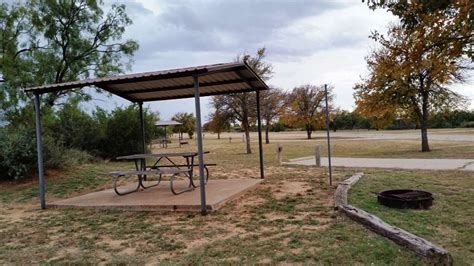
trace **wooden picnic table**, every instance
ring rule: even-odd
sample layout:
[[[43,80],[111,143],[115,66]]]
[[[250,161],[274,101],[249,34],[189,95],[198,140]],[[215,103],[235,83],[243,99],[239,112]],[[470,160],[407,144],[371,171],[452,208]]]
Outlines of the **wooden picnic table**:
[[[172,152],[160,153],[136,154],[116,157],[117,160],[127,160],[134,161],[135,165],[136,171],[115,172],[112,173],[116,178],[114,182],[114,187],[117,194],[129,194],[127,193],[119,193],[116,187],[116,181],[119,177],[129,175],[137,175],[138,179],[138,184],[137,188],[129,193],[137,191],[141,187],[145,189],[159,184],[161,180],[162,175],[167,174],[171,174],[170,183],[170,188],[173,194],[177,195],[187,191],[191,191],[198,187],[193,181],[193,174],[194,160],[198,153],[194,151],[191,152]],[[183,174],[187,176],[189,180],[188,188],[181,191],[175,191],[173,185],[174,177],[179,174]],[[156,173],[159,177],[158,183],[150,186],[145,186],[143,181],[146,181],[147,175],[151,175]],[[173,158],[184,158],[186,162],[185,164],[180,164],[173,161]],[[154,163],[151,166],[147,167],[146,162],[147,159],[155,159]],[[160,162],[165,160],[171,164],[165,165],[160,165]],[[207,166],[205,166],[207,181],[209,174]],[[209,153],[208,151],[203,153]]]

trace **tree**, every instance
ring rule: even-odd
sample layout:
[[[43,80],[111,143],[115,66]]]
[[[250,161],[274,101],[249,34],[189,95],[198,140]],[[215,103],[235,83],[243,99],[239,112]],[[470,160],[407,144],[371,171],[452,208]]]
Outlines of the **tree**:
[[[472,60],[474,59],[473,43],[474,41],[474,2],[471,0],[443,0],[391,1],[369,0],[366,2],[371,9],[383,8],[399,18],[401,23],[399,27],[408,32],[415,32],[422,28],[433,29],[431,36],[431,45],[441,50],[451,50],[452,53],[468,57]]]
[[[105,158],[113,158],[125,154],[131,154],[142,153],[142,140],[141,125],[139,117],[139,109],[138,104],[132,104],[126,107],[117,107],[108,114],[103,112],[99,107],[93,117],[96,119],[98,127],[104,130],[104,139],[99,141],[97,151]],[[149,111],[147,107],[143,109],[144,115],[145,143],[147,147],[151,142],[153,137],[157,129],[155,123],[158,118],[155,113]]]
[[[377,130],[385,128],[393,122],[398,118],[407,118],[409,115],[409,113],[398,110],[397,105],[391,104],[380,105],[375,102],[361,100],[361,99],[357,93],[353,96],[356,98],[356,102],[357,106],[354,112],[363,116],[367,119],[371,126]],[[358,84],[353,88],[357,92],[367,90],[364,88],[365,84]]]
[[[192,113],[181,112],[176,114],[172,117],[173,122],[174,121],[182,123],[180,124],[182,125],[177,125],[173,127],[173,131],[176,133],[180,133],[180,139],[184,138],[183,137],[183,133],[188,133],[189,138],[192,139],[194,134],[195,130],[196,119]]]
[[[23,93],[18,93],[18,88],[22,88],[69,81],[86,78],[93,76],[100,77],[108,75],[121,73],[130,68],[131,57],[138,48],[138,44],[132,40],[121,41],[125,28],[132,22],[125,12],[125,5],[118,5],[114,4],[105,15],[101,8],[102,0],[50,1],[28,0],[23,6],[18,4],[9,6],[5,4],[0,5],[0,75],[5,88],[3,100],[1,104],[3,108],[13,108],[15,112],[25,104],[17,104],[27,99]],[[50,93],[43,97],[43,102],[50,106],[54,105],[60,98],[72,96],[87,100],[91,97],[79,89]]]
[[[337,108],[331,112],[331,121],[330,125],[335,133],[338,129],[348,129],[350,130],[362,128],[370,129],[367,118],[363,117],[356,111],[350,112],[346,110],[342,110]]]
[[[218,135],[218,139],[220,139],[220,134],[225,131],[230,129],[230,124],[229,117],[224,113],[220,112],[217,110],[212,114],[211,115],[210,120],[205,126],[206,129]]]
[[[241,127],[245,133],[246,141],[246,150],[247,154],[251,154],[250,137],[250,130],[251,124],[255,122],[256,104],[256,100],[253,93],[237,93],[239,94],[221,95],[212,97],[211,104],[215,109],[225,114],[231,120],[239,122]],[[237,57],[236,62],[245,62],[264,80],[268,80],[271,76],[273,72],[272,69],[272,65],[264,61],[266,54],[266,48],[260,48],[254,57],[250,55],[246,54]]]
[[[270,88],[270,90],[260,91],[261,116],[265,123],[265,143],[269,145],[269,132],[271,123],[275,119],[280,115],[283,110],[285,94],[281,89],[277,88]]]
[[[286,121],[291,125],[297,127],[303,127],[307,134],[307,138],[311,139],[312,132],[319,126],[324,125],[324,108],[325,92],[323,86],[317,86],[309,84],[294,88],[288,97],[285,110],[284,119]],[[328,88],[328,99],[332,104],[332,88]]]
[[[357,105],[368,112],[378,112],[382,114],[389,112],[397,112],[401,117],[416,114],[421,130],[422,152],[430,151],[427,132],[430,113],[434,111],[446,109],[454,109],[463,103],[463,97],[451,90],[448,86],[456,82],[464,82],[466,71],[473,62],[465,57],[466,39],[472,40],[472,25],[466,26],[473,18],[468,16],[469,11],[460,8],[436,9],[431,12],[425,12],[422,7],[431,8],[429,4],[417,1],[404,6],[408,11],[399,11],[403,23],[389,27],[388,37],[374,33],[371,37],[380,44],[380,48],[374,50],[367,58],[370,75],[364,82],[362,86],[355,86],[355,96]],[[470,5],[465,1],[453,1],[460,5]],[[465,17],[466,21],[458,21],[460,17]]]

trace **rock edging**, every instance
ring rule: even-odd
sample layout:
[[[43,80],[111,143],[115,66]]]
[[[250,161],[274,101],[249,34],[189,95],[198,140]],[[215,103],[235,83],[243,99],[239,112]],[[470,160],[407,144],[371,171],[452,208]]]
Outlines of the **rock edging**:
[[[350,188],[361,179],[364,173],[357,173],[349,178],[338,184],[335,195],[335,206],[337,210],[356,222],[360,223],[374,232],[390,239],[396,243],[409,249],[422,256],[429,264],[453,265],[452,257],[448,251],[424,239],[399,228],[386,223],[378,217],[353,206],[347,203],[347,195]]]

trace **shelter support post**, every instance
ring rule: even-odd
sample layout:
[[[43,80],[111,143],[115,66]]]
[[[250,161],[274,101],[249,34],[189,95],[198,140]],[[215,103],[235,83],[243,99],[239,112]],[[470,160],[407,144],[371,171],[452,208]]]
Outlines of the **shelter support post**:
[[[141,131],[142,147],[142,153],[144,154],[146,153],[145,134],[144,113],[143,115],[143,102],[139,102],[138,105],[139,103],[140,122]],[[143,159],[141,162],[141,169],[145,170],[146,168],[146,159]],[[143,180],[147,181],[146,180],[146,176],[143,176]]]
[[[142,153],[146,153],[146,149],[145,134],[144,113],[143,115],[143,102],[139,102],[138,105],[139,103],[140,121],[141,132],[142,144]]]
[[[262,132],[260,108],[260,91],[258,90],[256,90],[256,98],[257,112],[258,132],[259,152],[260,173],[261,180],[262,179],[264,179],[264,170],[263,153],[262,136]]]
[[[39,181],[40,203],[41,209],[46,209],[45,196],[45,181],[44,172],[43,155],[42,132],[41,120],[40,97],[39,93],[35,93],[34,103],[35,107],[36,134],[37,149],[38,169]]]
[[[204,165],[202,136],[201,117],[200,97],[199,80],[198,76],[193,76],[194,82],[195,103],[196,117],[196,135],[198,152],[199,166],[200,189],[201,205],[201,215],[207,215],[206,201],[205,184]]]

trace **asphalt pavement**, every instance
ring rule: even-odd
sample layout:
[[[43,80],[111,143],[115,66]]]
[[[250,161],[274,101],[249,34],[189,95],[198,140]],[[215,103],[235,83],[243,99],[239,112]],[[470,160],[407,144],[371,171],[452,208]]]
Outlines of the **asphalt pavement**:
[[[387,168],[410,169],[437,170],[455,170],[474,171],[474,159],[413,159],[391,158],[360,158],[338,157],[332,157],[332,166],[348,167],[377,168]],[[300,158],[292,159],[288,162],[284,162],[284,164],[303,165],[309,166],[316,165],[315,157],[304,157]],[[328,157],[322,157],[321,162],[322,166],[328,166]]]

